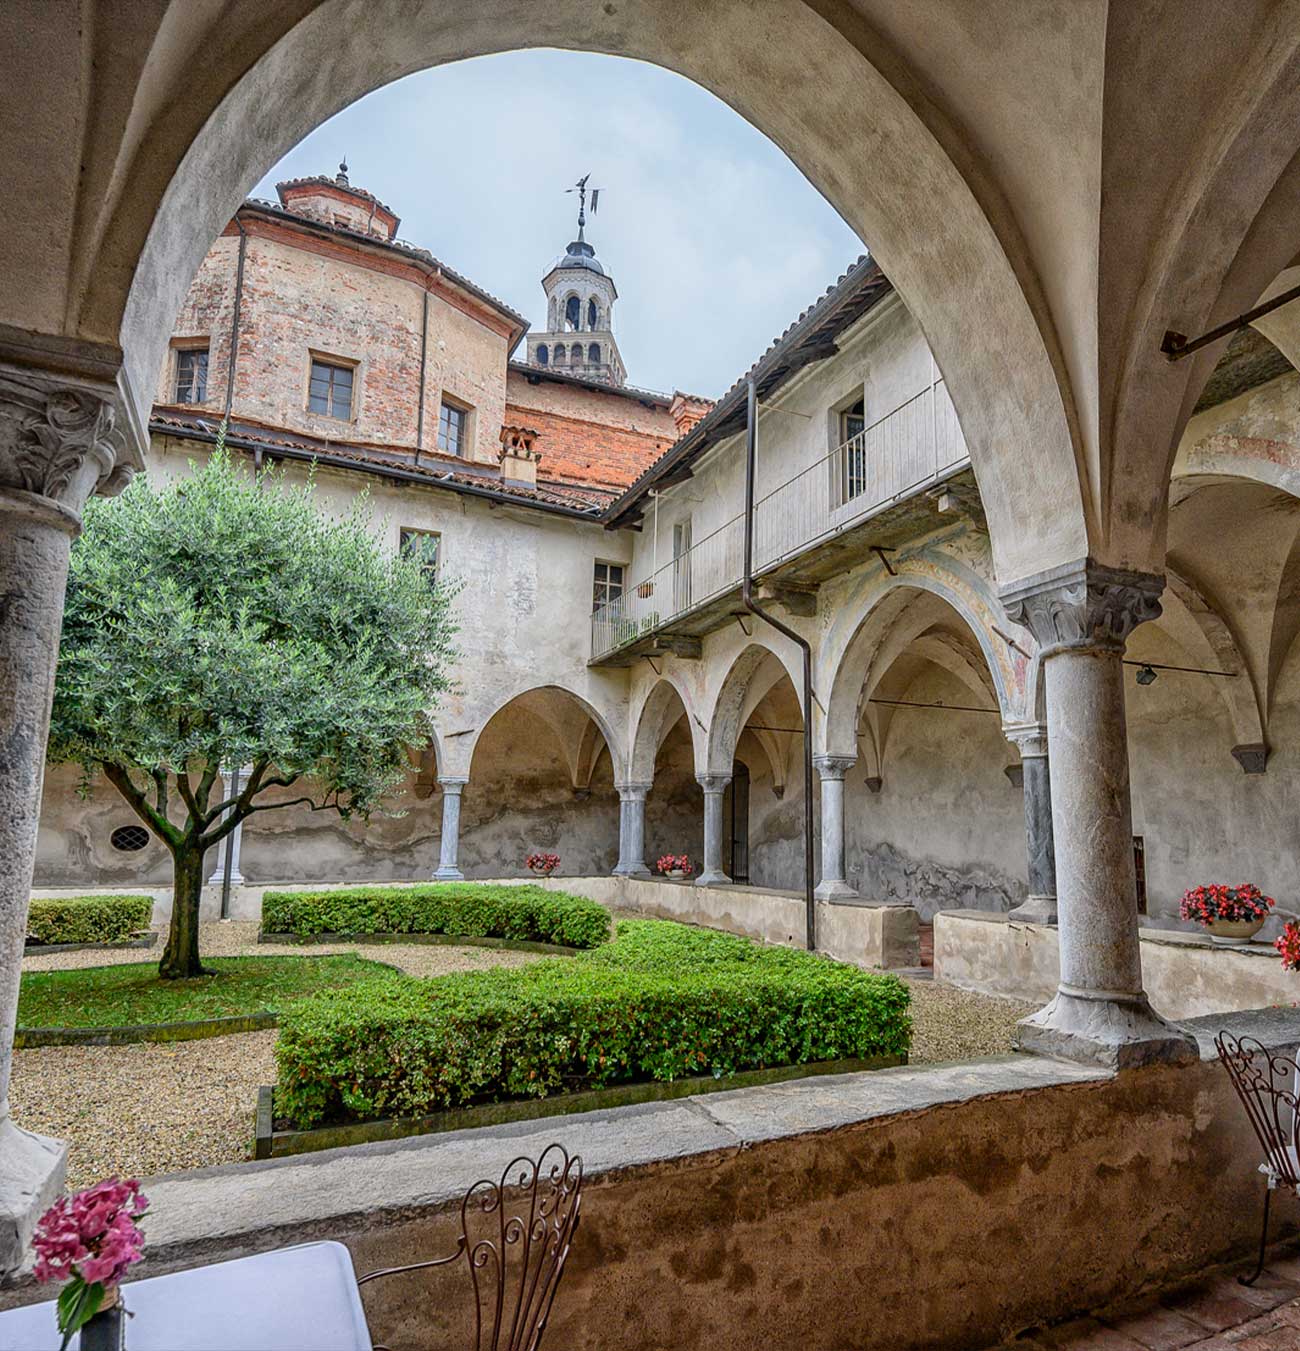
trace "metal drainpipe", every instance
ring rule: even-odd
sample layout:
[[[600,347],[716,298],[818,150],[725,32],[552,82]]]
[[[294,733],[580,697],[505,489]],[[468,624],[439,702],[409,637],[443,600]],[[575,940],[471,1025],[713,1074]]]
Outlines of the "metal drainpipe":
[[[240,233],[228,363],[227,383],[223,422],[228,431],[232,412],[242,303],[242,297],[247,241],[247,233],[236,214],[235,223]],[[220,919],[229,919],[234,840],[232,831],[225,839],[223,878],[220,913]],[[236,767],[232,772],[232,787],[238,792],[239,771]],[[255,455],[255,475],[261,471],[261,453]]]
[[[420,373],[417,406],[417,435],[414,460],[418,465],[423,443],[423,434],[425,399],[425,388],[427,377],[427,338],[429,295],[427,283],[423,289],[422,327],[420,357]]]
[[[233,220],[240,234],[230,340],[226,393],[223,418],[228,429],[232,411],[239,337],[247,240],[248,236],[237,214]]]
[[[816,950],[816,915],[814,898],[812,710],[811,646],[799,633],[774,617],[753,599],[753,528],[757,426],[757,391],[753,376],[747,379],[747,407],[742,599],[744,609],[762,619],[801,648],[803,660],[804,828],[806,930],[808,951]]]

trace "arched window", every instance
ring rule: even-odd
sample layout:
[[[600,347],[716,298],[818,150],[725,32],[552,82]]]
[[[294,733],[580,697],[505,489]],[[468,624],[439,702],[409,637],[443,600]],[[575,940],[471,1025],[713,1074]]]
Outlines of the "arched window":
[[[536,360],[539,365],[547,365],[549,358],[548,346],[545,344],[539,344],[536,349]]]
[[[601,361],[601,350],[600,345],[596,343],[591,343],[588,349],[588,360],[589,364],[598,365]]]
[[[589,330],[594,330],[598,328],[598,308],[595,299],[590,299],[588,303],[588,321],[587,326]]]
[[[561,365],[565,363],[566,357],[566,349],[564,344],[556,344],[554,350],[554,364]]]
[[[576,331],[580,328],[581,310],[581,303],[577,295],[570,295],[566,302],[566,329],[570,331]]]

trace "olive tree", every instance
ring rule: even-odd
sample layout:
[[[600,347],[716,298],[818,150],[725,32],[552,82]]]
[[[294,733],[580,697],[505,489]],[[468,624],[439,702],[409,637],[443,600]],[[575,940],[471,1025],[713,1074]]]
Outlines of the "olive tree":
[[[377,543],[365,499],[340,520],[329,517],[314,499],[314,486],[292,487],[270,471],[255,479],[233,465],[219,438],[216,452],[189,477],[159,488],[141,478],[118,498],[92,500],[72,552],[50,740],[50,759],[100,772],[173,855],[172,925],[159,968],[164,979],[201,975],[198,927],[204,854],[252,814],[301,804],[365,818],[400,787],[409,767],[408,746],[428,744],[431,712],[447,687],[453,635],[448,588],[438,585],[418,559],[387,553]],[[251,766],[240,787],[225,795],[222,768]]]

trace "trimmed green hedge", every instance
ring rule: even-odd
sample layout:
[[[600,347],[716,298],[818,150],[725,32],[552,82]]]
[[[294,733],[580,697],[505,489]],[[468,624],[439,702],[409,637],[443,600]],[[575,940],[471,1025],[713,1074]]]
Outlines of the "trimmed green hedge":
[[[292,933],[303,939],[320,934],[425,933],[526,940],[587,949],[607,942],[610,936],[610,915],[603,907],[588,899],[531,885],[507,886],[469,882],[394,886],[359,886],[327,891],[265,892],[262,905],[262,933]]]
[[[149,928],[153,905],[152,897],[137,895],[95,895],[57,899],[34,899],[30,901],[26,931],[29,941],[38,945],[95,943],[124,941],[130,938],[132,932]]]
[[[816,955],[662,921],[624,921],[613,944],[572,958],[543,960],[528,967],[359,984],[284,1009],[277,1049],[276,1112],[299,1129],[330,1122],[421,1115],[476,1102],[537,1097],[634,1081],[663,1080],[823,1061],[906,1054],[910,1039],[909,993],[899,978],[839,964]]]

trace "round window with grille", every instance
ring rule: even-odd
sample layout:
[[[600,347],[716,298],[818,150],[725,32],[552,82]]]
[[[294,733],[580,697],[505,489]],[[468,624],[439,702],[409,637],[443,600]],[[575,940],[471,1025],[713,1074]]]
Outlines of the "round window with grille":
[[[149,843],[150,835],[147,829],[139,825],[132,824],[118,827],[111,833],[110,842],[113,848],[122,852],[135,852],[144,848]]]

